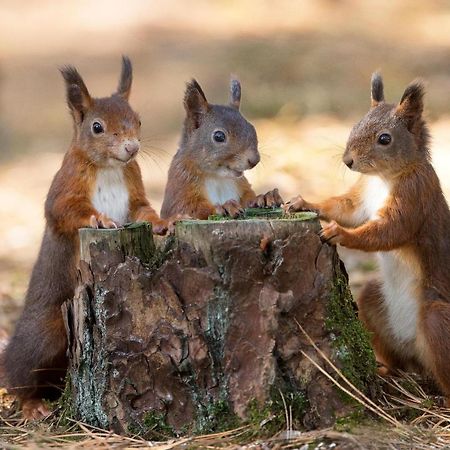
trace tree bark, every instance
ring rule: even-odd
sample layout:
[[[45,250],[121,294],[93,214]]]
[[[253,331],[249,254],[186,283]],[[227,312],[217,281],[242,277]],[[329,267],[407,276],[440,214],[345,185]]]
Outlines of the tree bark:
[[[177,224],[175,236],[162,241],[156,250],[147,224],[119,230],[80,230],[81,249],[80,280],[74,300],[65,304],[64,311],[69,339],[70,375],[74,411],[83,421],[119,432],[153,431],[178,433],[188,430],[201,432],[216,431],[255,417],[255,412],[272,417],[284,417],[284,402],[293,409],[294,425],[309,428],[331,425],[337,416],[349,413],[349,403],[301,352],[306,353],[321,365],[325,366],[299,329],[299,323],[319,347],[361,389],[367,391],[373,381],[374,361],[367,336],[357,319],[347,284],[346,274],[334,248],[321,242],[318,236],[320,222],[306,214],[293,219],[266,219],[207,221],[185,221]]]

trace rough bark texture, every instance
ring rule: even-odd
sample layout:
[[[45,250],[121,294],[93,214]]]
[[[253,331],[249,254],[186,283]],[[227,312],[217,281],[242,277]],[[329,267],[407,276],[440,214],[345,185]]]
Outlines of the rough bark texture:
[[[305,352],[322,365],[320,358],[299,330],[297,321],[319,346],[357,386],[366,391],[373,377],[374,362],[366,334],[357,320],[341,264],[334,247],[322,243],[317,235],[320,225],[317,220],[255,220],[238,221],[188,221],[177,224],[175,237],[169,238],[155,251],[147,230],[146,242],[134,248],[110,244],[124,241],[115,237],[129,230],[81,231],[82,255],[79,286],[74,300],[64,307],[69,338],[70,369],[73,404],[76,415],[86,422],[120,432],[139,431],[148,427],[162,431],[213,431],[255,416],[255,410],[273,414],[282,413],[281,396],[293,409],[294,419],[307,428],[331,425],[337,416],[349,413],[349,402],[300,352]],[[145,264],[134,255],[150,255]]]

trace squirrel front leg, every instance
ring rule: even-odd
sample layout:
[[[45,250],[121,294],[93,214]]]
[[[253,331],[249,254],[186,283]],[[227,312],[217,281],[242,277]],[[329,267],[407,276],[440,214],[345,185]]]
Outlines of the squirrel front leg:
[[[152,229],[155,234],[165,235],[169,227],[169,221],[160,218],[147,199],[140,169],[137,163],[134,161],[128,164],[124,172],[127,182],[129,194],[129,218],[133,221],[146,221],[152,223]]]
[[[240,189],[241,193],[240,198],[240,203],[244,208],[247,207],[253,208],[254,207],[258,208],[271,207],[277,207],[282,205],[283,201],[282,197],[281,197],[277,188],[267,192],[266,194],[262,194],[256,195],[247,179],[243,177],[240,181]]]
[[[316,203],[308,202],[300,196],[295,197],[288,202],[284,204],[283,208],[287,214],[298,211],[312,211],[317,213],[320,219],[327,221],[335,221],[342,226],[353,227],[361,225],[367,218],[363,209],[360,192],[362,191],[358,182],[345,195],[332,197],[322,202]]]
[[[152,223],[152,229],[155,234],[162,235],[166,234],[169,227],[169,221],[160,218],[156,212],[145,199],[143,201],[137,204],[134,204],[132,208],[130,208],[130,218],[134,221],[146,221]]]
[[[103,214],[99,213],[85,197],[76,197],[74,196],[69,199],[64,197],[58,198],[53,202],[48,201],[46,205],[46,218],[51,228],[58,233],[63,234],[71,234],[76,233],[79,228],[89,227],[98,228],[117,228],[116,224],[110,219]]]
[[[415,228],[412,223],[402,221],[400,216],[389,211],[380,214],[381,218],[369,221],[362,225],[353,229],[345,228],[333,221],[321,230],[321,237],[327,242],[334,244],[338,243],[345,247],[369,252],[380,251],[389,251],[399,247],[409,242],[413,239]]]

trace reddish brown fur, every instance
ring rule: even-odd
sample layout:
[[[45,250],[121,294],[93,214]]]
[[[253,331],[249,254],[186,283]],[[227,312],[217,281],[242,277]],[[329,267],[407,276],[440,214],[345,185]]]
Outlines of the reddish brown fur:
[[[365,176],[345,195],[314,204],[297,197],[285,206],[289,210],[312,209],[318,212],[321,218],[332,222],[322,230],[322,235],[328,242],[339,243],[346,247],[371,252],[397,252],[410,270],[419,280],[418,292],[413,289],[419,301],[419,309],[415,341],[404,347],[396,340],[387,324],[388,319],[380,283],[370,282],[363,291],[358,302],[361,319],[373,334],[372,341],[378,360],[389,369],[403,369],[418,368],[431,374],[438,383],[446,397],[450,398],[450,270],[450,213],[437,176],[429,160],[428,141],[428,132],[422,116],[423,104],[423,87],[418,83],[413,83],[406,89],[399,106],[384,104],[380,77],[376,78],[375,89],[378,98],[372,98],[372,108],[363,120],[352,129],[343,161],[353,169],[369,175],[378,175],[390,185],[390,191],[386,201],[375,217],[364,217],[363,202],[363,193],[369,178]],[[387,131],[393,135],[392,145],[385,150],[379,144],[378,137]]]
[[[209,105],[199,84],[193,79],[187,86],[184,101],[186,115],[180,147],[173,159],[170,168],[160,217],[167,218],[178,215],[187,215],[194,218],[204,219],[213,214],[226,214],[236,216],[244,206],[273,206],[282,204],[282,200],[276,189],[263,195],[256,196],[243,172],[255,166],[259,161],[259,154],[257,148],[257,136],[254,128],[239,112],[241,89],[238,80],[232,80],[230,88],[230,105]],[[239,201],[232,200],[226,201],[223,205],[210,203],[204,191],[205,178],[222,177],[235,180],[239,194]],[[221,129],[228,139],[223,143],[215,143],[212,138],[213,132]]]
[[[195,163],[182,155],[180,155],[180,161],[174,160],[169,169],[163,208],[161,212],[161,217],[169,217],[178,214],[186,215],[198,219],[206,219],[210,216],[219,212],[217,205],[211,204],[205,196],[203,190],[206,174],[202,172],[196,167]],[[247,205],[257,198],[250,184],[243,175],[238,180],[241,201],[241,205]]]
[[[60,394],[67,366],[66,351],[67,341],[61,311],[61,304],[74,295],[79,247],[78,228],[89,227],[91,223],[113,226],[112,221],[94,208],[91,200],[98,171],[112,163],[122,168],[129,197],[128,221],[143,220],[151,221],[156,231],[163,232],[167,227],[166,221],[161,220],[146,199],[139,166],[131,155],[128,160],[118,164],[115,160],[128,155],[122,151],[122,144],[132,138],[137,142],[140,124],[137,116],[129,106],[127,100],[131,83],[131,64],[125,58],[118,92],[107,99],[92,99],[75,69],[69,67],[63,70],[67,85],[68,101],[74,120],[75,135],[71,146],[65,156],[61,167],[54,178],[45,203],[46,227],[38,258],[34,266],[26,297],[24,309],[3,358],[3,362],[10,389],[17,395],[22,402],[24,417],[37,418],[48,412],[42,402],[42,398],[55,398]],[[108,131],[97,137],[91,133],[91,122],[97,118],[103,120]]]

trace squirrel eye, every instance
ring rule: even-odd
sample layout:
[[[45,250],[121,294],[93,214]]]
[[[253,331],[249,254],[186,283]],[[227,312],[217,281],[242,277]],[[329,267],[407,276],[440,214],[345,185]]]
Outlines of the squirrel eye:
[[[215,142],[222,143],[226,141],[226,136],[224,132],[219,130],[218,130],[213,133],[213,139]]]
[[[103,132],[104,132],[103,126],[98,122],[94,122],[92,125],[92,129],[94,133],[95,134],[99,134]]]
[[[386,145],[390,144],[391,140],[392,140],[391,135],[390,135],[387,133],[382,133],[378,138],[378,143],[382,145]]]

